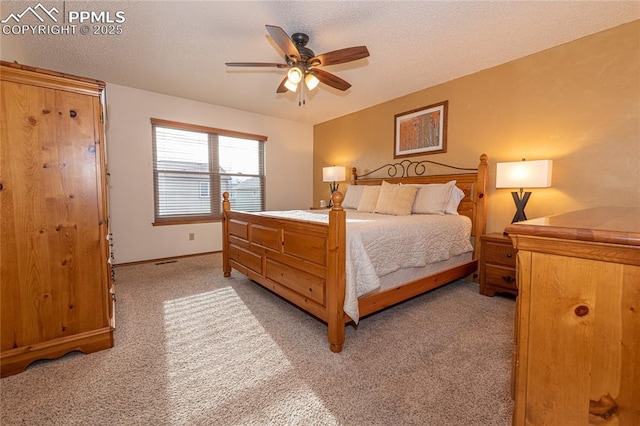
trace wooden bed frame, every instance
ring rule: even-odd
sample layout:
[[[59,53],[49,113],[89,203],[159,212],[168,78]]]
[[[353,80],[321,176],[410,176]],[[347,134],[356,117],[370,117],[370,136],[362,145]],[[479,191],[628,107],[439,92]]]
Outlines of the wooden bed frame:
[[[346,214],[341,205],[344,197],[339,191],[332,195],[333,206],[328,213],[328,224],[299,220],[279,218],[231,210],[228,193],[224,192],[223,197],[223,269],[224,277],[229,277],[233,268],[312,315],[328,324],[328,339],[331,351],[340,353],[345,339],[345,325],[353,320],[344,313],[346,249]],[[479,237],[485,232],[487,201],[488,157],[483,153],[478,169],[464,169],[424,160],[419,162],[404,160],[400,163],[386,165],[367,174],[386,169],[389,176],[382,178],[359,178],[354,167],[352,178],[352,184],[379,185],[383,180],[392,183],[444,183],[455,179],[465,195],[458,208],[458,212],[472,219],[472,236],[475,240],[474,253],[471,261],[430,276],[380,292],[358,298],[359,312],[361,318],[458,279],[468,276],[477,270],[480,246]],[[461,171],[474,171],[469,173],[434,175],[422,175],[426,170],[426,162]]]

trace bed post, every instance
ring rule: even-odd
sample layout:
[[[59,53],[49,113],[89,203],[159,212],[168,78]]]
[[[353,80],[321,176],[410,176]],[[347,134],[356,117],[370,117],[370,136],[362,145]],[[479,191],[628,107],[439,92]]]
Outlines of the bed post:
[[[230,211],[229,193],[224,191],[223,196],[223,218],[222,222],[223,226],[222,232],[223,236],[222,247],[223,255],[222,264],[224,277],[230,277],[231,273],[231,269],[229,261],[229,228],[227,211]]]
[[[328,339],[331,352],[341,352],[345,337],[345,322],[343,306],[345,297],[346,279],[346,213],[342,207],[344,197],[341,192],[335,191],[332,196],[333,206],[329,213],[328,242],[327,277],[326,287],[327,291],[328,323]]]
[[[480,236],[486,232],[487,210],[488,193],[487,189],[488,183],[488,157],[485,153],[480,156],[480,162],[477,173],[477,181],[475,185],[474,195],[475,211],[475,222],[473,225],[475,232],[474,237],[474,259],[479,260],[480,256]]]

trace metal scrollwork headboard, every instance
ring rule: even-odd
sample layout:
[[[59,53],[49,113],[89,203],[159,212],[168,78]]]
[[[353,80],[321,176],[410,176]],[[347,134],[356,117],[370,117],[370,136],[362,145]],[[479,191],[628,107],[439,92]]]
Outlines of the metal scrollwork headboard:
[[[365,174],[357,175],[355,167],[352,169],[353,177],[356,179],[366,178],[373,175],[377,172],[386,168],[387,173],[387,177],[393,178],[398,177],[405,178],[403,177],[424,176],[429,175],[427,165],[430,164],[436,165],[458,171],[466,171],[473,172],[477,170],[477,168],[465,168],[453,166],[429,160],[415,161],[405,159],[396,163],[389,163],[382,166]]]

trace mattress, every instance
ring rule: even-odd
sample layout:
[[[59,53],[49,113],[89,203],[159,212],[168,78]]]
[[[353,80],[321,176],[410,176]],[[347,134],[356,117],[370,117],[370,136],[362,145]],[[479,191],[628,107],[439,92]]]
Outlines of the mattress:
[[[468,252],[455,256],[453,256],[446,260],[429,264],[423,267],[405,268],[380,277],[380,288],[372,293],[385,291],[417,280],[421,278],[427,277],[470,262],[473,258],[473,252]]]
[[[473,250],[471,243],[471,219],[462,215],[426,215],[418,214],[403,216],[398,216],[370,213],[361,213],[354,210],[345,209],[347,214],[346,249],[346,283],[344,311],[357,325],[359,320],[358,297],[381,290],[384,282],[390,282],[396,279],[391,275],[399,271],[412,269],[405,274],[420,274],[420,268],[444,270],[440,263],[448,260],[466,254],[470,257]],[[260,213],[269,216],[328,223],[328,210],[292,210],[278,212],[272,211]],[[396,283],[408,282],[413,280],[396,281]]]

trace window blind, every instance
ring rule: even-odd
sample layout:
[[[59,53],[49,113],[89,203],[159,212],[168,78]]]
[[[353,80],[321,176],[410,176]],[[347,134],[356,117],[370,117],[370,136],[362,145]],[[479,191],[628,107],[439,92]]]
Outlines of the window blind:
[[[214,132],[208,132],[204,127],[178,123],[170,123],[160,120],[152,121],[154,160],[155,210],[155,222],[178,221],[189,221],[206,219],[219,220],[222,215],[222,192],[229,191],[231,204],[235,210],[250,211],[264,210],[265,198],[265,159],[264,140],[225,135]],[[244,135],[237,132],[228,132],[235,135]]]

